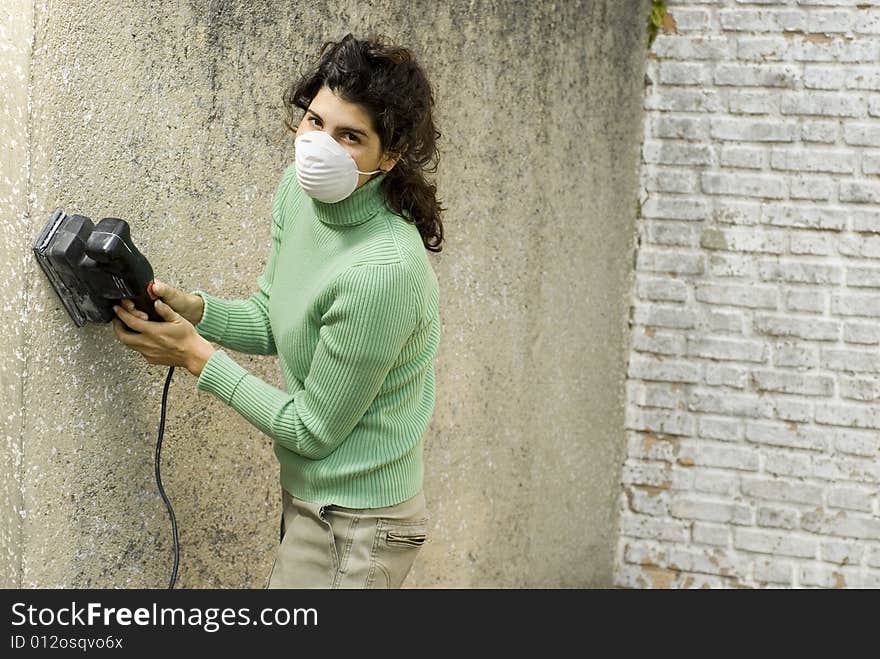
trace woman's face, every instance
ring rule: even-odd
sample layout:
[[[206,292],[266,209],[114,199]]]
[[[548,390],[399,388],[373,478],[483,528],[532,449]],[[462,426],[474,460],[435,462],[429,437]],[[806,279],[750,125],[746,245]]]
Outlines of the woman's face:
[[[372,129],[369,117],[359,105],[345,101],[338,96],[327,86],[323,86],[316,94],[297,129],[295,138],[312,130],[323,130],[336,140],[353,157],[359,171],[372,171],[378,169],[389,171],[398,160],[381,153],[380,136]],[[358,188],[378,174],[372,175],[358,174]]]

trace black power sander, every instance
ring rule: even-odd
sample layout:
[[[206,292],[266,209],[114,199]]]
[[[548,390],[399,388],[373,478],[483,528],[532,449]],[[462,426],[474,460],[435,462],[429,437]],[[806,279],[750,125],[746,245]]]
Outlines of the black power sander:
[[[162,318],[154,309],[153,301],[157,298],[152,294],[153,270],[149,262],[137,249],[131,239],[129,226],[124,220],[107,217],[94,225],[90,218],[80,215],[68,215],[58,207],[32,247],[36,258],[75,324],[80,328],[88,321],[107,323],[116,317],[112,307],[126,298],[132,299],[136,308],[148,314],[150,320],[161,322]]]
[[[152,301],[158,298],[152,292],[154,277],[150,263],[136,248],[131,238],[129,225],[123,220],[116,218],[104,218],[94,225],[90,218],[82,215],[67,215],[61,208],[57,208],[33,245],[35,257],[74,323],[81,328],[87,321],[107,323],[116,317],[113,306],[121,304],[121,299],[131,299],[137,309],[147,314],[150,321],[165,321],[155,309]],[[169,588],[174,588],[179,561],[179,546],[176,522],[172,506],[163,489],[160,473],[160,459],[168,389],[174,370],[173,365],[169,370],[164,387],[158,438],[155,456],[155,474],[158,488],[170,515],[173,536],[174,560]]]

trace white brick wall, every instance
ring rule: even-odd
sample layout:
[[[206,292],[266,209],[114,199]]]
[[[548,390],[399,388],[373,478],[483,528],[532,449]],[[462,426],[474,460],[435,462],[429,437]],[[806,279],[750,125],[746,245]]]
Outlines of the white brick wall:
[[[878,587],[880,583],[880,132],[880,0],[674,0],[667,3],[676,31],[659,33],[647,57],[641,207],[631,323],[633,337],[627,382],[627,456],[622,473],[621,524],[615,579],[620,587]]]

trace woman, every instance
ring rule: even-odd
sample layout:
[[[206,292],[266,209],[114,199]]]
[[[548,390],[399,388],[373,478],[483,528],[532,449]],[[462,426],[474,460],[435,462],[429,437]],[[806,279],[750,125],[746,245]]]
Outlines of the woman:
[[[126,300],[116,310],[113,330],[121,342],[144,355],[150,364],[181,365],[198,377],[197,389],[213,393],[274,440],[282,488],[281,540],[267,588],[341,588],[400,587],[426,537],[427,515],[423,491],[422,438],[434,409],[434,359],[439,343],[438,284],[425,250],[440,252],[443,234],[435,186],[428,183],[423,173],[436,170],[438,156],[431,87],[410,51],[379,39],[357,40],[350,33],[337,43],[325,43],[315,67],[285,91],[286,127],[295,133],[295,161],[284,171],[273,202],[270,255],[256,291],[246,300],[226,301],[197,290],[189,294],[156,280],[157,310],[167,322],[150,322]],[[288,391],[273,387],[244,370],[223,348],[249,354],[278,354]],[[293,119],[300,109],[304,113],[295,129]]]

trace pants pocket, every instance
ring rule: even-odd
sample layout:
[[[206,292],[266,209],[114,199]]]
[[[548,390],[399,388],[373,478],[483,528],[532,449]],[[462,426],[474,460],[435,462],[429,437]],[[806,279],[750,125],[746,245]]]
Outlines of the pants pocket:
[[[412,521],[379,519],[373,545],[370,574],[368,580],[368,588],[400,588],[409,572],[421,547],[428,541],[427,530],[427,519],[423,518]]]

